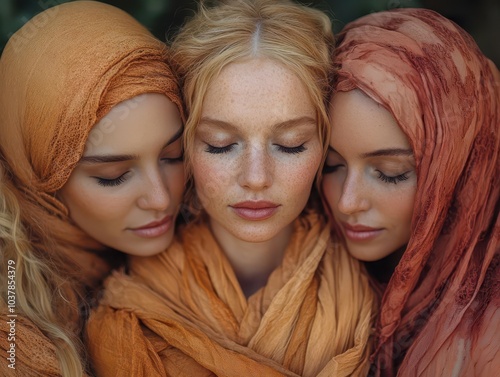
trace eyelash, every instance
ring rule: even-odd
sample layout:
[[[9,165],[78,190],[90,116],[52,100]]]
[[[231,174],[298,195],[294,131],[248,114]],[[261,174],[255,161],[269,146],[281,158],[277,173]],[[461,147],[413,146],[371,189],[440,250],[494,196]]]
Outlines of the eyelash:
[[[287,147],[279,145],[276,146],[278,146],[278,150],[284,153],[291,154],[297,154],[302,152],[306,150],[306,149],[303,144],[300,145],[295,147]]]
[[[166,162],[169,163],[176,163],[184,161],[183,154],[179,157],[175,158],[162,158],[161,160]]]
[[[96,177],[97,181],[97,182],[100,186],[107,187],[114,187],[122,184],[126,179],[125,177],[126,173],[114,179],[107,179]]]
[[[209,144],[207,144],[206,152],[213,154],[221,154],[230,152],[235,144],[234,143],[223,147],[216,147]]]
[[[327,174],[335,172],[340,166],[341,165],[334,165],[332,166],[325,164],[323,168],[323,174]]]
[[[388,176],[381,172],[382,171],[377,171],[378,175],[378,178],[382,181],[386,183],[391,183],[396,184],[400,182],[405,181],[409,179],[408,175],[406,175],[410,172],[406,172],[402,174],[395,176]],[[337,165],[331,166],[325,164],[323,168],[323,174],[326,174],[335,172],[341,165]]]
[[[230,152],[235,144],[231,144],[223,147],[216,147],[209,144],[207,144],[206,152],[214,154],[221,154]],[[284,153],[291,154],[297,154],[302,152],[306,150],[304,143],[300,145],[295,147],[287,147],[279,145],[277,145],[279,151]]]
[[[97,177],[95,177],[99,185],[105,187],[115,187],[120,185],[126,181],[126,176],[127,172],[116,178],[112,179],[108,179]],[[179,156],[181,157],[175,158],[162,158],[161,160],[168,163],[175,163],[182,162],[183,160],[183,155]]]
[[[409,179],[408,175],[408,172],[395,176],[388,176],[384,174],[380,171],[377,171],[379,176],[378,176],[380,180],[384,181],[383,182],[396,184],[399,182],[405,181],[405,180]]]

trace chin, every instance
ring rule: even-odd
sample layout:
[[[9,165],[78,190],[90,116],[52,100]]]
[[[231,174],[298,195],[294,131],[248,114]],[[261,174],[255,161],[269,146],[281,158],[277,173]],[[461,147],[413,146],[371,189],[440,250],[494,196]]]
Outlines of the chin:
[[[126,254],[135,256],[144,257],[148,257],[156,255],[161,253],[168,249],[171,244],[173,240],[173,234],[168,234],[156,240],[144,240],[144,242],[140,242],[132,245],[128,244],[126,249],[119,250]]]
[[[388,255],[391,253],[383,253],[379,251],[375,250],[363,249],[359,247],[351,247],[348,243],[347,245],[347,249],[350,255],[356,259],[357,259],[363,262],[374,262],[384,258]]]
[[[262,226],[257,227],[253,226],[249,229],[238,229],[234,232],[231,232],[235,238],[239,239],[242,241],[256,243],[266,242],[271,240],[277,236],[280,233],[274,229],[264,229],[270,227],[265,225]]]

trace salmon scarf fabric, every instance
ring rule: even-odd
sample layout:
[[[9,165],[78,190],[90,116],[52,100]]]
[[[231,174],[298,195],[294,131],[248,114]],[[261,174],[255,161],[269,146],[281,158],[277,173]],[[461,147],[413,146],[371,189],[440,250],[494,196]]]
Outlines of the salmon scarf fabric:
[[[11,37],[0,59],[0,159],[7,172],[5,184],[18,198],[23,222],[36,254],[46,261],[50,260],[56,273],[69,279],[65,291],[70,303],[67,307],[56,308],[61,320],[75,331],[79,332],[77,301],[90,290],[97,287],[110,270],[113,254],[83,232],[70,221],[67,209],[54,195],[65,183],[82,155],[91,129],[114,105],[143,93],[162,93],[175,103],[183,114],[178,84],[167,63],[167,48],[130,16],[117,8],[97,2],[79,1],[50,8],[33,18]],[[39,330],[24,319],[17,327],[17,364],[33,366],[35,354],[41,354],[40,348],[53,348]],[[57,364],[51,351],[52,360],[44,356],[44,362],[34,363],[41,369],[45,364],[48,369],[39,370],[37,375],[56,376]],[[5,365],[5,351],[9,346],[5,336],[9,329],[2,313],[0,328],[1,355]]]
[[[500,172],[499,152],[500,136],[500,82],[494,65],[485,58],[470,36],[449,20],[432,11],[420,9],[401,9],[369,15],[347,25],[339,37],[336,62],[339,68],[336,90],[343,91],[359,88],[390,111],[408,137],[414,151],[418,180],[410,242],[384,292],[377,329],[376,351],[372,371],[377,376],[491,376],[500,371],[500,293],[499,206]]]
[[[267,285],[246,299],[231,267],[206,224],[190,225],[182,231],[181,239],[162,254],[152,257],[131,259],[129,276],[117,273],[108,279],[102,305],[89,319],[87,330],[89,352],[98,376],[366,376],[369,366],[370,338],[375,300],[363,267],[343,249],[330,243],[328,225],[319,220],[316,215],[311,214],[304,218],[296,220],[294,233],[281,265],[270,275]]]

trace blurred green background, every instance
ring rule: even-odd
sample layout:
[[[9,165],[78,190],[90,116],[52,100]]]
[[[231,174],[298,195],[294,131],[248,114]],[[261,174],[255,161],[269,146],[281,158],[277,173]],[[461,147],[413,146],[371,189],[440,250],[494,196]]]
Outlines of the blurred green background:
[[[421,7],[435,10],[456,22],[472,35],[484,53],[500,67],[500,0],[351,0],[312,0],[299,2],[310,5],[325,11],[331,17],[336,33],[348,22],[361,16],[372,12],[401,7]],[[133,1],[104,0],[103,2],[114,5],[130,13],[162,40],[172,36],[187,16],[192,15],[197,5],[197,0],[155,0]],[[34,15],[50,7],[70,0],[0,0],[0,50],[2,50],[9,37]]]

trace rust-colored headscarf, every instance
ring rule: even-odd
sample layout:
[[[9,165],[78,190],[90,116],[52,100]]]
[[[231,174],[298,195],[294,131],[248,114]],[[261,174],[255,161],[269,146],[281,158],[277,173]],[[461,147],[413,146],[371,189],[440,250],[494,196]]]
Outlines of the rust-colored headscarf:
[[[178,106],[181,116],[183,112],[177,81],[168,64],[167,48],[132,17],[115,7],[92,1],[77,1],[56,6],[41,13],[28,22],[10,38],[0,59],[0,159],[7,172],[5,184],[18,196],[23,224],[32,242],[36,255],[50,263],[55,272],[68,279],[69,283],[65,290],[69,300],[74,300],[89,288],[94,288],[110,270],[110,264],[103,257],[105,247],[92,239],[71,222],[67,209],[54,195],[65,183],[81,157],[91,128],[115,105],[142,93],[159,93],[165,95]],[[71,323],[77,314],[73,309],[70,315],[65,307],[56,309],[62,320]]]
[[[128,275],[115,273],[106,282],[106,290],[100,308],[90,317],[87,328],[89,354],[98,376],[148,377],[185,376],[297,376],[352,376],[365,377],[369,367],[370,339],[375,299],[362,265],[340,247],[329,243],[329,226],[312,214],[295,221],[293,235],[281,265],[270,276],[266,285],[247,299],[244,295],[232,268],[213,236],[207,224],[190,224],[181,234],[182,240],[176,242],[164,253],[149,258],[131,257]]]
[[[432,11],[421,9],[400,9],[369,15],[347,25],[339,37],[336,61],[339,67],[336,90],[345,91],[359,88],[390,111],[408,137],[414,151],[418,180],[410,241],[384,293],[378,324],[378,337],[373,368],[374,375],[389,376],[492,376],[500,369],[500,306],[499,205],[500,175],[499,147],[500,143],[500,83],[494,65],[485,58],[469,35],[452,22]]]

